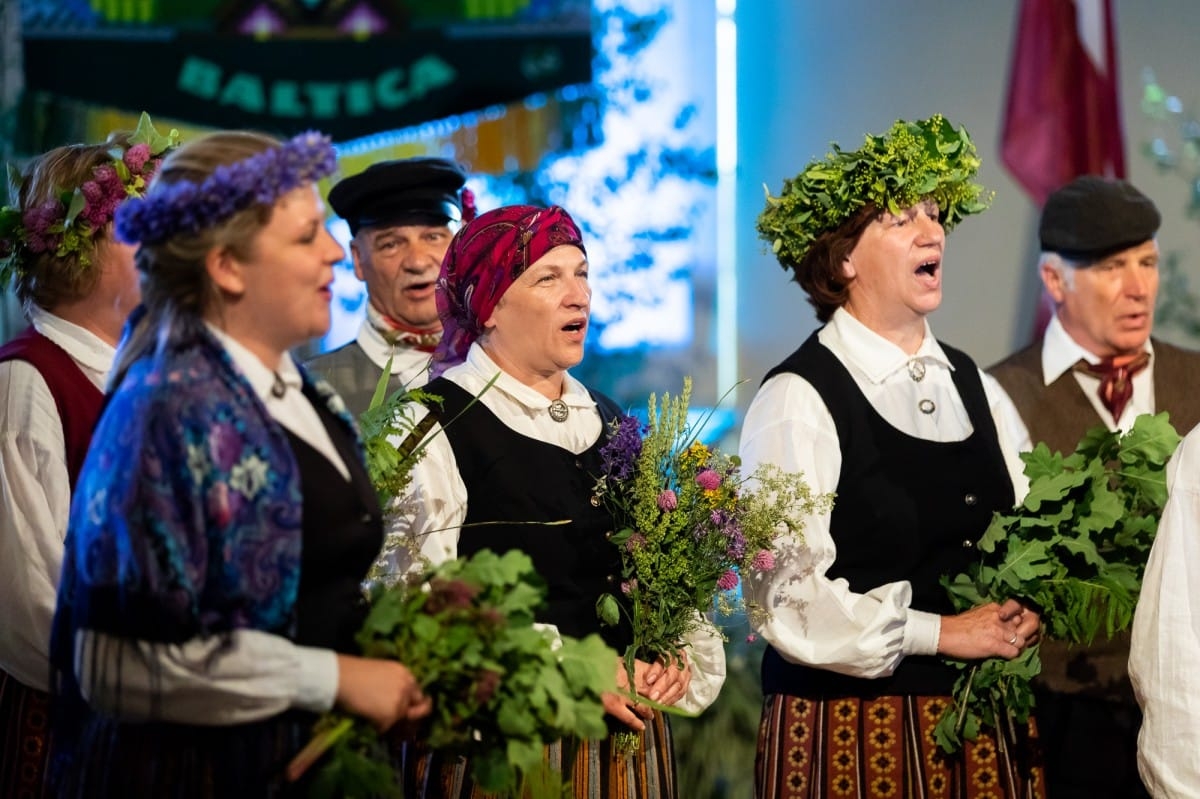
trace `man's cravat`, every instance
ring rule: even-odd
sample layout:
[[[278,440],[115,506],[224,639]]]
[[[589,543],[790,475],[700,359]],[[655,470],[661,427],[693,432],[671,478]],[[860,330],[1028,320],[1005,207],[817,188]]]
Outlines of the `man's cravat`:
[[[1114,357],[1106,357],[1096,364],[1090,364],[1082,360],[1076,364],[1075,370],[1098,376],[1100,380],[1098,395],[1102,403],[1110,412],[1115,422],[1119,422],[1122,412],[1133,395],[1133,377],[1148,366],[1150,359],[1150,354],[1144,351],[1131,358],[1122,355],[1122,363],[1116,363]]]

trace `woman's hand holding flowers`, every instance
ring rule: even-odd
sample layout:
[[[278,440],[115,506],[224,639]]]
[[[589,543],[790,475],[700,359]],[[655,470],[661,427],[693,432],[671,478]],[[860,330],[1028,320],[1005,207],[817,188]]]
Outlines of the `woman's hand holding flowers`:
[[[646,664],[641,661],[635,661],[635,686],[636,692],[654,702],[666,705],[673,705],[680,701],[686,694],[692,678],[691,667],[684,650],[677,652],[677,659],[670,662],[661,659],[653,664]]]

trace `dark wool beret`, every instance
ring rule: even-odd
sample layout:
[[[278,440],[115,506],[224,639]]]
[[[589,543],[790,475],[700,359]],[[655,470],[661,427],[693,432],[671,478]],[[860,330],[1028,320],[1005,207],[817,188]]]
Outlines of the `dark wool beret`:
[[[1054,192],[1047,200],[1041,216],[1039,235],[1042,249],[1085,265],[1096,262],[1112,254],[1152,239],[1159,228],[1161,216],[1153,202],[1128,182],[1094,175],[1086,175],[1077,178]]]
[[[461,192],[467,176],[458,165],[446,159],[425,157],[384,161],[373,164],[364,171],[339,181],[329,193],[329,203],[336,213],[347,221],[353,235],[362,227],[405,224],[444,224],[462,219]]]

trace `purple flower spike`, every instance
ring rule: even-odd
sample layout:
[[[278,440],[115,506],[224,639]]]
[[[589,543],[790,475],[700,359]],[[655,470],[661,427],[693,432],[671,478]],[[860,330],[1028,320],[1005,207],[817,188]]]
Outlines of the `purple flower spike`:
[[[727,591],[731,590],[737,587],[739,580],[737,573],[732,570],[728,570],[717,580],[717,586],[720,590]]]

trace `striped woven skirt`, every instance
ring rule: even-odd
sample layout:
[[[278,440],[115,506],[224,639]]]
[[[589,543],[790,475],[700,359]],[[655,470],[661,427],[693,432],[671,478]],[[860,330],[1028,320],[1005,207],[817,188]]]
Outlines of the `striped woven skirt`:
[[[304,799],[310,782],[287,783],[284,778],[284,768],[310,737],[315,715],[295,710],[262,721],[228,726],[196,726],[156,722],[138,723],[124,722],[96,714],[82,722],[78,743],[61,740],[55,767],[56,796],[62,799],[229,799],[236,797],[259,799]]]
[[[677,789],[670,725],[662,713],[655,713],[653,718],[646,721],[646,730],[641,734],[637,751],[625,755],[613,752],[613,739],[561,741],[545,747],[545,763],[570,783],[572,799],[676,799]],[[500,799],[498,794],[484,792],[471,780],[469,762],[466,758],[429,751],[419,744],[406,743],[401,753],[405,799]]]
[[[921,799],[1045,799],[1043,770],[1025,754],[1035,750],[1036,724],[1029,720],[1029,739],[1019,746],[987,731],[954,755],[946,755],[934,742],[933,731],[950,698],[941,696],[887,696],[870,699],[848,698],[811,699],[772,694],[765,698],[758,743],[755,778],[758,799],[794,799],[818,797]]]
[[[49,698],[47,694],[27,686],[0,669],[0,795],[6,799],[37,799],[50,795],[46,777],[51,744],[49,729]]]

